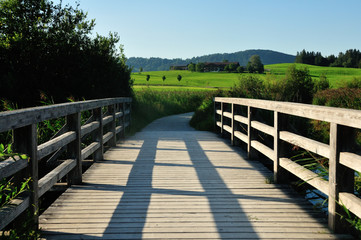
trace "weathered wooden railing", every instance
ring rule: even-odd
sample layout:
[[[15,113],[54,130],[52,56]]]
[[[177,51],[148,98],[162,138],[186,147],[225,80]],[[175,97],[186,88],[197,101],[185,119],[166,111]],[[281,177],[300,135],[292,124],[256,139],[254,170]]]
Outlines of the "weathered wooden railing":
[[[361,111],[348,109],[336,108],[294,103],[236,98],[223,98],[218,97],[214,98],[215,106],[215,121],[222,134],[227,132],[230,136],[232,144],[236,144],[236,141],[240,141],[247,146],[248,155],[250,159],[255,155],[255,150],[273,161],[274,175],[274,181],[279,181],[287,171],[297,176],[328,196],[329,228],[335,231],[339,231],[339,218],[337,214],[341,212],[340,204],[344,205],[352,213],[361,218],[361,199],[354,194],[354,181],[355,171],[361,172],[361,156],[353,150],[354,134],[356,129],[361,129]],[[285,142],[329,159],[329,177],[323,178],[287,157]],[[329,144],[322,143],[290,131],[288,120],[295,117],[329,122],[330,129]],[[271,144],[263,142],[256,136],[259,132],[272,137]],[[256,117],[256,112],[261,113],[268,114],[268,121],[262,121]]]
[[[0,133],[13,130],[13,151],[19,153],[27,154],[28,159],[10,158],[0,163],[0,179],[7,178],[13,176],[17,179],[31,178],[30,191],[19,198],[14,200],[0,210],[0,230],[6,226],[27,209],[29,209],[34,217],[35,227],[38,222],[39,198],[56,184],[60,180],[66,176],[68,185],[82,183],[82,161],[92,155],[94,161],[103,160],[104,145],[114,146],[118,138],[124,136],[126,127],[130,125],[130,110],[131,98],[110,98],[80,102],[59,104],[0,113]],[[61,118],[65,116],[65,125],[52,139],[42,144],[38,145],[37,140],[37,124],[44,121]],[[39,179],[39,164],[44,162],[58,162],[55,168]],[[81,113],[87,111],[92,116],[81,126]]]

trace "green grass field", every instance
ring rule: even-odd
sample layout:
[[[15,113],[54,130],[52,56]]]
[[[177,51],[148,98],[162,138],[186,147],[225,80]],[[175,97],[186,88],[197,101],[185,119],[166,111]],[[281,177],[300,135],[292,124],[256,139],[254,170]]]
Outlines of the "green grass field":
[[[152,71],[154,72],[132,73],[132,79],[134,79],[134,89],[137,90],[149,87],[155,90],[179,90],[183,89],[194,90],[208,90],[220,88],[230,88],[237,82],[241,74],[237,73],[212,72],[208,73],[202,73],[186,71]],[[319,79],[319,76],[324,73],[330,82],[332,88],[337,88],[342,87],[344,83],[351,80],[356,77],[361,78],[361,69],[330,67],[323,67],[301,64],[296,64],[298,68],[307,66],[313,79]],[[276,79],[284,78],[286,71],[291,64],[275,64],[271,65],[265,65],[266,73],[261,75],[257,74],[256,75],[266,80],[269,74],[273,75]],[[181,81],[176,80],[179,73],[182,77]],[[146,81],[146,77],[149,73],[150,77],[149,83]],[[162,76],[167,77],[163,83]],[[248,75],[248,73],[244,73],[241,75]]]
[[[307,67],[310,72],[310,75],[315,79],[319,79],[321,74],[325,74],[330,83],[332,88],[338,88],[343,86],[347,82],[352,80],[356,77],[357,78],[361,78],[361,69],[350,68],[336,67],[324,67],[302,64],[296,64],[297,68]],[[265,69],[269,70],[271,74],[273,74],[279,77],[284,77],[287,70],[290,64],[275,64],[271,65],[265,65]]]
[[[160,91],[193,91],[191,92],[198,91],[213,91],[219,89],[210,87],[207,88],[203,87],[197,87],[179,86],[171,86],[166,85],[162,86],[154,85],[149,84],[149,86],[145,85],[134,85],[133,88],[136,91],[141,91],[151,89],[149,90]]]

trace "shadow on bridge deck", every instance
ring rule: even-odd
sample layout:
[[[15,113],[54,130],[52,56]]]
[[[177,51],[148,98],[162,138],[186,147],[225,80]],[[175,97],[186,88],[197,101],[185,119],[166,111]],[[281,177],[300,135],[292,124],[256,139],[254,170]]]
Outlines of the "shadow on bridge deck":
[[[191,114],[184,114],[158,120],[143,130],[107,152],[104,160],[93,165],[84,175],[84,185],[75,186],[66,191],[41,217],[41,225],[46,239],[265,239],[270,238],[293,239],[334,239],[345,236],[330,234],[325,225],[325,218],[309,204],[286,186],[265,183],[265,179],[272,174],[260,163],[253,161],[247,161],[244,153],[232,147],[224,140],[211,133],[194,131],[187,124]]]

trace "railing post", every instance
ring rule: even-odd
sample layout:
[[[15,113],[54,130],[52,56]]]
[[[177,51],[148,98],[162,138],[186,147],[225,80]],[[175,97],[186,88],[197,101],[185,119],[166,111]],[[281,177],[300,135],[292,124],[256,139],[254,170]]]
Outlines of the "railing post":
[[[274,141],[274,157],[273,159],[274,165],[273,169],[274,173],[274,182],[277,183],[279,179],[279,171],[280,165],[279,161],[280,157],[279,148],[279,136],[280,128],[279,119],[280,117],[278,112],[276,111],[274,111],[274,137],[273,135]]]
[[[287,144],[283,142],[280,138],[280,133],[281,131],[286,129],[287,121],[287,119],[285,115],[276,111],[274,111],[274,136],[273,134],[274,140],[274,159],[273,157],[274,165],[273,169],[274,173],[274,179],[273,179],[275,183],[280,183],[281,181],[286,182],[287,182],[289,176],[289,172],[286,170],[280,167],[280,158],[286,156],[288,151],[287,148]]]
[[[81,114],[82,113],[78,112],[77,113],[70,115],[69,114],[66,118],[67,125],[69,131],[75,131],[76,135],[76,139],[71,143],[68,146],[68,156],[70,159],[74,159],[76,161],[76,165],[74,169],[68,173],[68,186],[75,184],[81,184],[82,182],[82,165],[81,144]]]
[[[224,123],[224,116],[223,118],[224,110],[224,104],[225,103],[221,102],[221,134],[223,137],[224,129],[223,131]]]
[[[330,145],[329,168],[329,189],[328,212],[329,216],[328,221],[329,228],[335,232],[342,232],[342,227],[341,218],[337,215],[342,213],[342,208],[339,201],[339,192],[347,192],[354,193],[354,171],[340,164],[339,161],[340,151],[346,151],[354,146],[354,141],[355,137],[354,135],[355,133],[353,129],[333,123],[330,123]]]
[[[13,132],[14,148],[14,152],[19,153],[26,154],[30,159],[29,166],[27,170],[27,177],[31,177],[30,185],[30,213],[33,219],[34,224],[34,228],[37,229],[38,227],[39,202],[38,197],[39,199],[38,188],[38,169],[37,146],[37,131],[36,124],[33,124],[20,128],[15,129]]]
[[[247,105],[248,119],[247,130],[248,140],[247,149],[248,159],[252,159],[256,157],[256,153],[254,149],[253,150],[252,145],[251,143],[254,138],[253,130],[251,122],[252,122],[253,117],[254,113],[253,114],[254,110],[252,107],[248,106]]]
[[[109,113],[113,118],[112,122],[110,124],[110,130],[113,134],[113,137],[109,140],[109,144],[112,148],[113,147],[116,145],[116,117],[115,119],[116,108],[114,104],[109,106],[108,107],[108,111]]]
[[[217,123],[217,103],[214,97],[213,99],[213,106],[214,104],[213,108],[214,112],[213,113],[214,126],[214,130],[217,131],[218,128]]]
[[[235,114],[235,105],[233,102],[231,105],[231,112],[232,116],[231,121],[231,126],[232,130],[231,135],[231,143],[234,147],[235,143],[235,139],[234,135],[235,129],[235,122],[234,118]]]
[[[93,157],[94,161],[99,161],[103,160],[103,152],[104,154],[103,148],[104,150],[103,141],[103,118],[102,109],[101,107],[99,108],[93,109],[93,112],[94,120],[99,122],[99,127],[96,132],[95,130],[93,135],[94,141],[98,142],[100,145],[99,149],[94,152]]]
[[[131,102],[128,103],[129,111],[129,117],[128,115],[129,123],[128,127],[130,130],[131,124],[131,115],[132,111],[131,106],[132,108],[131,103]],[[128,132],[129,134],[129,129]]]
[[[124,138],[125,138],[125,133],[126,125],[125,127],[126,121],[126,102],[123,102],[122,105],[122,110],[123,114],[122,119],[122,130],[121,137]]]

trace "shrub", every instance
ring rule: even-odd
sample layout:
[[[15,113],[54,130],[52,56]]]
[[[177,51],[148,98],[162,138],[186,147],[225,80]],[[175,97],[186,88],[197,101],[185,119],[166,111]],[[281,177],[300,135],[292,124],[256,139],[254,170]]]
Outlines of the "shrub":
[[[319,80],[315,82],[314,89],[315,94],[316,92],[324,90],[329,89],[330,85],[330,84],[325,74],[324,73],[320,75],[320,79]]]
[[[198,130],[205,131],[214,131],[214,112],[213,108],[214,108],[213,98],[217,96],[219,97],[227,95],[226,94],[226,93],[222,91],[218,91],[208,95],[203,101],[196,111],[195,112],[190,122],[191,126]]]
[[[356,109],[361,109],[361,88],[340,88],[338,89],[329,89],[317,92],[314,97],[313,102],[313,104],[317,105],[321,105],[335,107],[347,108]]]
[[[350,81],[345,83],[346,88],[361,88],[361,79],[360,77],[356,78],[358,77],[354,77],[353,80]]]
[[[238,84],[236,85],[231,89],[232,95],[234,97],[254,98],[259,99],[268,99],[267,93],[266,91],[266,87],[264,83],[261,79],[257,77],[252,75],[247,75],[249,76],[241,76],[240,75]]]
[[[295,65],[291,65],[288,69],[286,73],[285,84],[283,99],[285,101],[297,102],[304,103],[311,103],[312,101],[314,90],[314,83],[309,73],[309,70],[306,68],[297,69]]]

